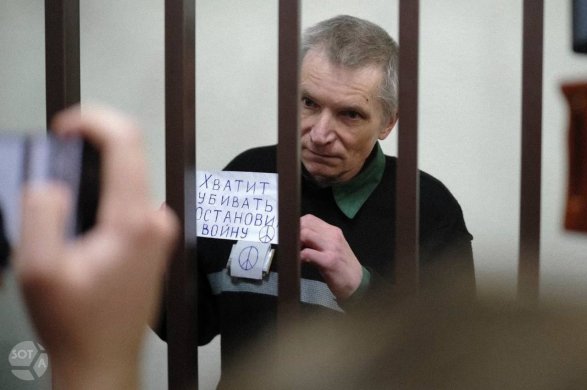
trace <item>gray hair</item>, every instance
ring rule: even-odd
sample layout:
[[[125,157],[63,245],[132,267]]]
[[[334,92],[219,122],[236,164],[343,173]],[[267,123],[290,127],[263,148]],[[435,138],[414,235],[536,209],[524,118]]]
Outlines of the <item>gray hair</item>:
[[[355,69],[372,65],[381,66],[383,73],[383,78],[380,88],[379,98],[381,99],[384,113],[388,119],[397,114],[398,106],[398,83],[399,49],[397,44],[384,29],[377,25],[368,21],[347,15],[341,15],[321,22],[306,29],[303,35],[302,44],[302,59],[310,49],[323,50],[333,64]]]

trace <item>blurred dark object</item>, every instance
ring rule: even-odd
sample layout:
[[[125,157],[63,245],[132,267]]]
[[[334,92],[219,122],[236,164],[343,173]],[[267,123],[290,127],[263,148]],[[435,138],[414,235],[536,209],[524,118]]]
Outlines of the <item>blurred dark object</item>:
[[[561,89],[567,100],[569,107],[569,128],[568,132],[569,166],[567,196],[567,202],[565,220],[565,228],[571,230],[587,232],[587,82],[583,83],[564,84]]]
[[[84,233],[94,226],[96,218],[96,213],[98,208],[100,187],[100,156],[97,150],[91,144],[84,142],[82,158],[82,168],[79,187],[79,191],[77,209],[76,234],[80,234]]]
[[[587,0],[573,0],[573,50],[578,53],[587,53]]]
[[[4,220],[2,210],[0,207],[0,287],[2,284],[2,273],[4,269],[8,266],[8,261],[10,254],[10,245],[7,238],[4,224]]]

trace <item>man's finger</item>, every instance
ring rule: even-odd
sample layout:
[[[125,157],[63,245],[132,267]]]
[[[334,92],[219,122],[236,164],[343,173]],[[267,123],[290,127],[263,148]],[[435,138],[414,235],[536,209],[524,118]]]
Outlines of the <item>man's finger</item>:
[[[300,222],[301,224],[309,227],[312,226],[320,227],[322,225],[329,225],[321,219],[311,214],[306,214],[301,217]]]
[[[319,269],[323,269],[327,264],[327,259],[325,255],[321,252],[317,250],[310,248],[303,248],[300,254],[301,261],[317,266]]]
[[[306,247],[310,247],[319,250],[324,250],[328,244],[328,239],[322,234],[307,227],[303,227],[300,231],[300,239],[302,246]]]
[[[70,210],[70,194],[67,189],[56,184],[35,184],[28,187],[23,191],[20,241],[17,248],[15,259],[15,268],[25,286],[28,280],[34,280],[39,277],[47,277],[53,272],[57,272],[60,268],[56,262],[63,261],[63,255],[68,217]]]

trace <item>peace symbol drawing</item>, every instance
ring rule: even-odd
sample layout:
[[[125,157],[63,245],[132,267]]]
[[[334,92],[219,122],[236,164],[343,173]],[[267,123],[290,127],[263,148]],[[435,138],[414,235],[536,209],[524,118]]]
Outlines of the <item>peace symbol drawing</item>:
[[[257,248],[253,246],[249,246],[240,251],[239,258],[239,264],[242,270],[247,271],[252,270],[258,261],[259,253]]]
[[[268,243],[272,242],[272,241],[275,236],[275,230],[276,229],[271,226],[266,225],[261,228],[259,232],[259,238],[260,242],[264,243]]]

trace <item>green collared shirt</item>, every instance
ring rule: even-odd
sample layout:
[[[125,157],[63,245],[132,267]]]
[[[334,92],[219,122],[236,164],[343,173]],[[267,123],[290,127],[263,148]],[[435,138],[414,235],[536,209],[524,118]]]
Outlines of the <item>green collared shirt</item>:
[[[375,147],[374,156],[367,159],[366,166],[353,178],[348,182],[337,184],[332,187],[334,198],[339,208],[348,218],[353,219],[363,205],[375,189],[382,179],[385,167],[385,156],[378,142]]]

